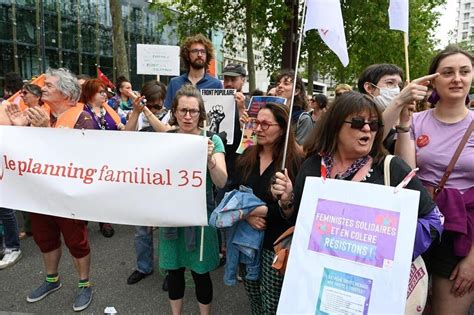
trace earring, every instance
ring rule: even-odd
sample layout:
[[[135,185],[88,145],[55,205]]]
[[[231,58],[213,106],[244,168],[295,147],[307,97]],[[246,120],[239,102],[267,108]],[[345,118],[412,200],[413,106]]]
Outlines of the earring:
[[[434,105],[440,100],[440,97],[437,92],[435,88],[433,88],[432,92],[427,101],[431,104]]]

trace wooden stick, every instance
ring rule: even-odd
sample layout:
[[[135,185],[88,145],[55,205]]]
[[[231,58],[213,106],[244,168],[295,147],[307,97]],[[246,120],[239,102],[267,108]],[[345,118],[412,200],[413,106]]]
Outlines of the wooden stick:
[[[406,80],[406,84],[409,84],[410,82],[410,78],[409,59],[408,47],[409,43],[408,38],[408,34],[407,32],[403,32],[404,36],[404,44],[405,60],[405,64]],[[409,116],[411,116],[413,112],[412,110],[409,110]]]
[[[201,263],[203,261],[204,241],[204,226],[201,226],[201,230],[200,245],[200,259]],[[203,122],[204,136],[204,138],[207,138],[207,120],[206,118]],[[206,202],[206,208],[207,206],[207,200]],[[206,209],[206,214],[207,212],[207,207]],[[206,153],[207,155],[207,150]],[[207,157],[206,160],[207,162]],[[207,199],[207,196],[206,197]]]
[[[408,37],[408,33],[404,32],[404,43],[405,59],[405,63],[406,79],[409,84],[410,82],[410,76],[409,61],[408,44],[409,46]]]

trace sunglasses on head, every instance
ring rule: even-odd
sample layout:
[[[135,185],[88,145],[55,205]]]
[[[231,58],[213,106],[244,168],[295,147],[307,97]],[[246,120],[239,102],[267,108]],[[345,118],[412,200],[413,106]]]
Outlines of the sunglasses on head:
[[[379,130],[383,125],[382,123],[377,120],[373,120],[366,122],[364,118],[360,117],[354,117],[349,121],[344,121],[345,123],[349,123],[353,129],[362,129],[366,124],[369,125],[370,130],[375,132]]]

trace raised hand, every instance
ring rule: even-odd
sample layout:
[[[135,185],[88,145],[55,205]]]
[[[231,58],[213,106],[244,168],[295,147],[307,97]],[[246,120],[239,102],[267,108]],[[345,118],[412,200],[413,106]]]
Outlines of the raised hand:
[[[12,124],[16,126],[26,126],[30,124],[30,121],[25,113],[21,112],[21,111],[18,104],[7,102],[2,103],[5,107],[5,111]]]

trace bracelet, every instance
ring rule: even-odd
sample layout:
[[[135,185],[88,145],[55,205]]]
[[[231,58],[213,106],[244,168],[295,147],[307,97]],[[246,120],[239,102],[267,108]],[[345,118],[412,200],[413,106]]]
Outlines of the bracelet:
[[[292,208],[293,206],[294,196],[293,192],[289,200],[285,202],[284,202],[281,200],[278,201],[279,205],[283,210],[287,210]]]
[[[395,126],[396,133],[406,133],[410,131],[410,127],[403,127],[399,125]]]

